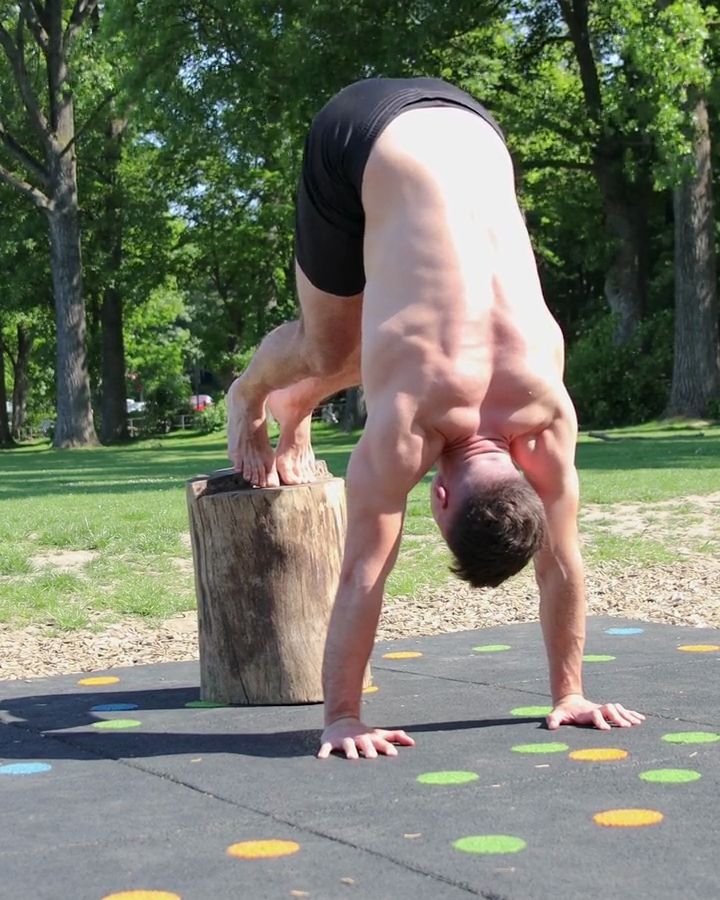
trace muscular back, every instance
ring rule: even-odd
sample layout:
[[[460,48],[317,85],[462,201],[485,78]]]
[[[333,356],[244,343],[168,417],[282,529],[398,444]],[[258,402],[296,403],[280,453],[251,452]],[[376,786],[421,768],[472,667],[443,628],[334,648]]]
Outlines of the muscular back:
[[[380,136],[370,156],[363,181],[363,203],[366,215],[365,246],[366,283],[363,312],[363,379],[371,420],[375,412],[399,417],[408,429],[420,428],[430,438],[437,436],[439,449],[474,433],[510,444],[518,437],[537,435],[559,416],[568,415],[569,401],[562,383],[562,336],[543,299],[528,235],[516,201],[511,161],[504,145],[489,125],[468,112],[444,107],[411,111],[397,118]]]

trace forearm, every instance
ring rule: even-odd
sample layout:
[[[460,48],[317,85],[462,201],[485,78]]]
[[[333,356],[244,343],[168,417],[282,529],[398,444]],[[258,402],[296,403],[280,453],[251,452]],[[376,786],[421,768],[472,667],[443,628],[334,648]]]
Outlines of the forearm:
[[[326,725],[344,717],[360,718],[360,711],[363,677],[373,646],[382,603],[382,586],[375,585],[371,590],[365,591],[354,586],[341,584],[330,621],[324,654],[323,673],[324,712]]]
[[[578,551],[563,563],[556,560],[536,569],[537,579],[540,592],[540,617],[548,661],[550,684],[553,703],[569,694],[582,694],[582,661],[585,639],[586,603],[583,568]]]

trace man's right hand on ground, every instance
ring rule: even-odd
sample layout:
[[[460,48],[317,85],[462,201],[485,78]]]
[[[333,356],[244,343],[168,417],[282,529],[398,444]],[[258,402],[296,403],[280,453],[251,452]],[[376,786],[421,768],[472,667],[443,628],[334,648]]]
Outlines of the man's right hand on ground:
[[[396,744],[403,746],[414,746],[414,740],[402,730],[388,730],[368,727],[357,718],[348,717],[337,720],[325,728],[321,737],[321,745],[317,757],[324,760],[335,750],[343,752],[348,759],[359,759],[360,753],[366,758],[375,758],[380,754],[391,756],[398,756]]]

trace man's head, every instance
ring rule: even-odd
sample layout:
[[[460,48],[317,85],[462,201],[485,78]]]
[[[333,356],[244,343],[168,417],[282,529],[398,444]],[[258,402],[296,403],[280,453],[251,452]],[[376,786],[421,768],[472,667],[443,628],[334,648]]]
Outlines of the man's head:
[[[522,569],[541,546],[545,532],[545,516],[543,506],[535,491],[514,468],[505,467],[501,472],[492,474],[476,472],[475,476],[454,481],[439,475],[433,480],[431,502],[434,517],[455,558],[452,572],[475,587],[496,586]]]

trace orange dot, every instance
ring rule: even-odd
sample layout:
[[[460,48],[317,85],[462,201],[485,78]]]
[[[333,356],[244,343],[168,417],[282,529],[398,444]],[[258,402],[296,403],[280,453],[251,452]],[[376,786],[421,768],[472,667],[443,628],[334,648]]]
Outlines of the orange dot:
[[[628,756],[628,751],[615,748],[591,748],[573,751],[569,753],[569,758],[580,761],[610,761],[623,759]]]
[[[628,809],[617,809],[609,810],[598,813],[593,816],[594,821],[601,826],[610,827],[637,827],[653,825],[661,822],[664,817],[661,812],[654,810],[638,808],[630,808]]]
[[[424,654],[418,651],[396,651],[383,654],[383,658],[390,659],[407,659],[420,657]]]
[[[364,694],[369,694],[377,692],[379,688],[380,687],[371,685],[363,689],[362,692]]]
[[[249,859],[276,858],[296,853],[300,849],[300,845],[292,841],[272,839],[268,840],[259,840],[236,843],[227,848],[227,854],[236,858]]]
[[[116,676],[93,676],[80,679],[77,683],[84,686],[98,686],[118,683],[121,680]]]
[[[107,895],[101,900],[181,900],[180,895],[171,892],[151,890],[144,890],[131,890]]]
[[[715,652],[720,651],[720,645],[702,644],[696,645],[684,645],[677,647],[678,650],[687,652],[704,653]]]

